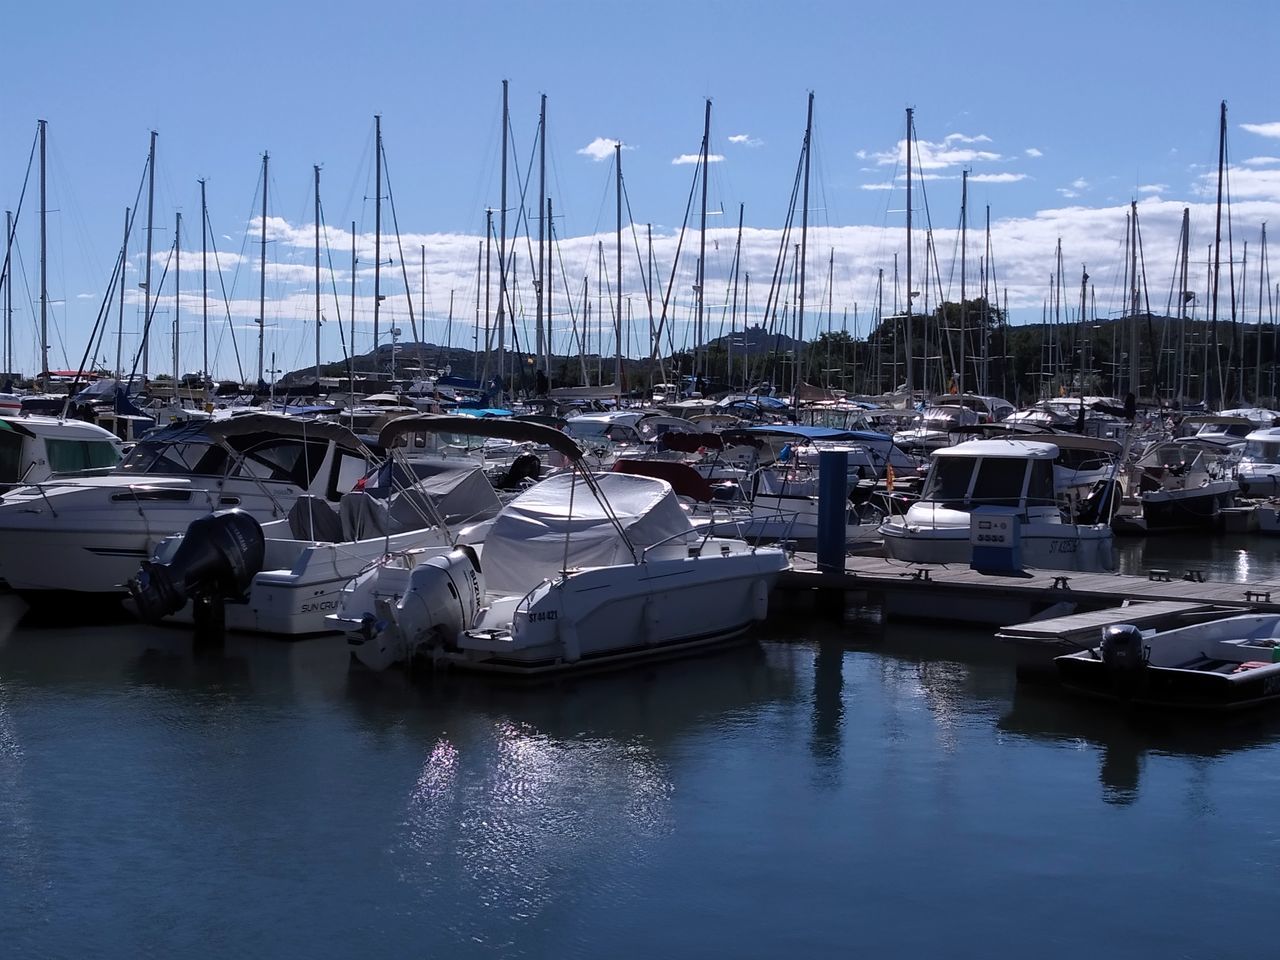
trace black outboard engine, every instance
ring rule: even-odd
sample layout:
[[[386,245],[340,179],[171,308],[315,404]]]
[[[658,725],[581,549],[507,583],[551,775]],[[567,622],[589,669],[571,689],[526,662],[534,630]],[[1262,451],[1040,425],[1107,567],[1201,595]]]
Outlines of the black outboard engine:
[[[526,452],[519,455],[514,459],[508,471],[495,486],[505,490],[517,489],[523,485],[526,480],[536,480],[541,474],[541,462],[536,454]]]
[[[180,545],[169,563],[143,562],[141,570],[127,585],[139,618],[147,622],[156,622],[182,608],[189,600],[194,603],[197,631],[211,628],[220,632],[222,616],[221,600],[243,595],[254,575],[263,568],[265,540],[260,524],[249,514],[237,508],[213,513],[191,522]]]
[[[1145,670],[1147,663],[1141,632],[1135,625],[1119,624],[1104,629],[1100,649],[1101,658],[1116,686],[1122,690],[1129,690],[1136,686]]]

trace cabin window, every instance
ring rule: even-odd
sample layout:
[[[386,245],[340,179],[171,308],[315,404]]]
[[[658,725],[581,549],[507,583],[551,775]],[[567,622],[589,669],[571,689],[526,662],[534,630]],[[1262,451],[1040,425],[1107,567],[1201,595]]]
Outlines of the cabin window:
[[[121,460],[116,445],[108,441],[91,441],[47,438],[45,442],[49,467],[52,473],[68,473],[97,468],[113,467]]]
[[[1250,440],[1246,445],[1244,456],[1255,461],[1274,463],[1280,462],[1280,441]]]
[[[14,484],[22,481],[22,458],[23,438],[19,435],[8,431],[0,433],[0,483],[9,484]]]
[[[120,465],[120,471],[126,473],[219,475],[227,453],[220,447],[211,445],[207,439],[193,442],[177,443],[158,441],[146,441],[138,443]]]
[[[1027,495],[1028,505],[1056,505],[1056,493],[1052,460],[1032,460]]]
[[[923,499],[934,501],[962,501],[966,498],[975,463],[971,458],[941,456],[934,460],[923,495]]]
[[[973,495],[974,502],[984,505],[1011,506],[1015,507],[1020,504],[1024,479],[1026,472],[1027,460],[1020,458],[998,457],[984,457],[979,464]]]
[[[302,441],[286,438],[281,438],[245,450],[237,474],[243,476],[252,476],[267,480],[291,483],[304,489],[309,488],[314,477],[325,459],[328,445],[322,441]]]

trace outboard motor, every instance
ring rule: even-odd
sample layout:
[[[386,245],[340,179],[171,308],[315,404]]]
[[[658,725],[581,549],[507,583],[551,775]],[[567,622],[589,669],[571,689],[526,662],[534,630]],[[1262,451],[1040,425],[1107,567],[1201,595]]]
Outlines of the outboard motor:
[[[541,462],[536,454],[526,452],[519,455],[514,459],[508,471],[495,485],[500,489],[511,490],[520,488],[526,480],[536,480],[541,474]]]
[[[263,568],[265,540],[260,524],[249,514],[237,508],[212,513],[189,524],[182,542],[168,563],[143,562],[140,572],[128,583],[128,590],[141,620],[154,623],[181,609],[189,600],[194,603],[198,630],[206,626],[219,627],[222,599],[242,596],[254,576]]]
[[[372,670],[383,670],[395,663],[411,661],[420,648],[455,649],[458,636],[473,625],[483,604],[485,588],[478,557],[473,547],[462,545],[448,553],[420,561],[411,571],[403,595],[393,607],[384,606],[377,616],[367,615],[359,635],[349,635],[348,641],[356,658]]]
[[[1103,479],[1095,482],[1089,493],[1080,503],[1076,518],[1077,523],[1086,524],[1109,523],[1113,520],[1118,506],[1117,489],[1117,481],[1113,479]]]
[[[1131,689],[1136,686],[1147,665],[1142,634],[1136,626],[1129,624],[1118,624],[1104,629],[1100,649],[1101,658],[1115,685],[1123,691]]]

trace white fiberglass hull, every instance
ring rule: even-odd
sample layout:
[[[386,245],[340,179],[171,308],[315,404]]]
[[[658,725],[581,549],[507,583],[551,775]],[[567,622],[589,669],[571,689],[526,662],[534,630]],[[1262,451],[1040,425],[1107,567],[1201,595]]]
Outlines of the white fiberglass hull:
[[[1024,567],[1066,570],[1080,572],[1104,572],[1114,569],[1113,538],[1110,526],[1030,523],[1021,525],[1021,557]],[[880,526],[887,557],[913,563],[969,565],[973,556],[969,529],[965,527],[916,527],[896,518]]]

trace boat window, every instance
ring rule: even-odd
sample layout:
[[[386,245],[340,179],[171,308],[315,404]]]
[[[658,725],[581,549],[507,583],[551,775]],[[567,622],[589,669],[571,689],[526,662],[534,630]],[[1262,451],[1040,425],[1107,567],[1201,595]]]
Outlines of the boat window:
[[[1265,440],[1249,440],[1246,445],[1244,456],[1257,462],[1280,463],[1280,440],[1269,441]]]
[[[256,477],[260,479],[292,483],[305,489],[310,487],[312,480],[325,459],[328,444],[323,441],[300,441],[290,438],[273,438],[259,445],[246,448],[235,475]]]
[[[190,442],[174,443],[162,441],[140,441],[118,467],[122,473],[221,475],[226,458],[226,451],[204,439]]]
[[[18,434],[7,432],[0,432],[0,483],[9,484],[18,483],[22,478],[22,456],[23,438]]]
[[[49,467],[52,473],[69,473],[98,468],[113,467],[121,460],[116,445],[107,440],[79,440],[47,438],[45,442]]]
[[[974,460],[966,457],[936,457],[932,465],[922,498],[933,501],[963,501],[966,497],[974,466]]]
[[[1022,496],[1023,483],[1026,472],[1027,460],[1021,458],[1001,457],[985,457],[980,461],[972,498],[974,502],[985,505],[1018,506]]]
[[[1056,497],[1053,468],[1053,462],[1049,460],[1032,460],[1027,492],[1027,501],[1029,505],[1051,505],[1056,503]]]

